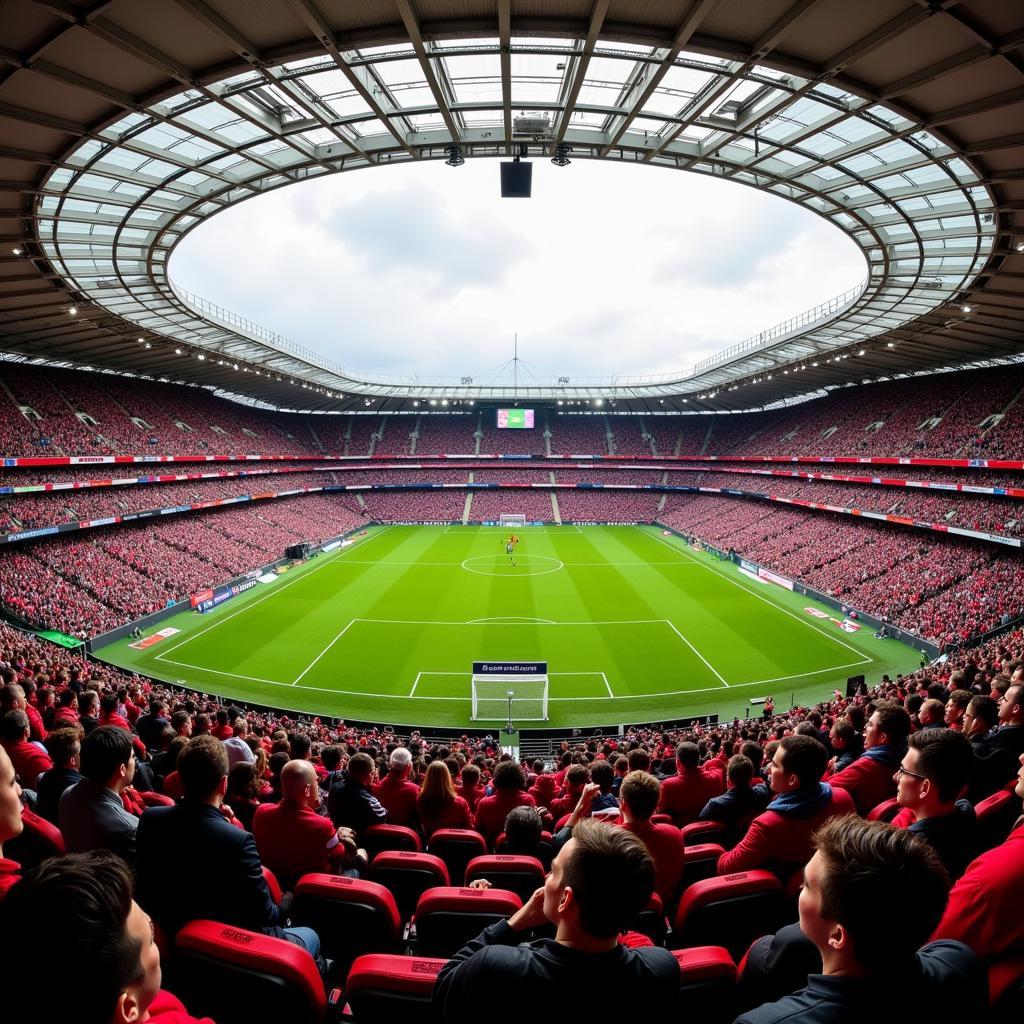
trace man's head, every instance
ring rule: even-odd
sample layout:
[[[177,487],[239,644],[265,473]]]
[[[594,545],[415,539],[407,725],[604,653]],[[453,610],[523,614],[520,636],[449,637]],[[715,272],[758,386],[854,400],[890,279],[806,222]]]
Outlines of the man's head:
[[[354,755],[349,759],[348,766],[348,772],[355,781],[363,785],[368,785],[372,776],[375,767],[373,759],[368,754],[360,752]]]
[[[854,815],[831,818],[815,835],[816,852],[804,870],[804,883],[799,900],[800,928],[821,952],[826,974],[844,972],[891,973],[904,967],[936,928],[947,903],[949,878],[929,844],[903,829],[896,829],[886,823],[865,821]]]
[[[698,767],[700,754],[698,746],[691,742],[681,742],[676,749],[676,760],[680,770],[692,770]]]
[[[557,925],[560,937],[581,934],[597,940],[613,940],[646,904],[653,891],[655,875],[653,862],[644,844],[627,830],[592,819],[585,819],[577,825],[571,838],[556,856],[544,886],[544,913],[548,920]]]
[[[47,750],[55,766],[62,769],[76,769],[80,768],[81,743],[84,732],[79,725],[73,726],[63,726],[50,732],[44,742]]]
[[[963,689],[956,689],[950,693],[944,708],[944,722],[947,727],[960,727],[971,698],[971,693]]]
[[[794,735],[782,738],[773,756],[770,769],[769,784],[771,791],[777,795],[813,787],[819,782],[827,766],[828,756],[826,749],[817,739],[802,735]]]
[[[897,799],[900,806],[909,808],[921,819],[948,812],[966,784],[971,772],[974,758],[970,742],[962,733],[944,728],[922,730],[910,736],[908,749],[894,777],[897,784]]]
[[[23,710],[11,710],[4,713],[0,721],[0,741],[11,744],[27,741],[29,737],[29,719]]]
[[[527,853],[534,856],[543,831],[543,822],[540,814],[536,807],[528,806],[519,806],[510,811],[505,820],[504,829],[508,853]]]
[[[492,779],[495,790],[509,791],[522,790],[526,789],[526,781],[525,776],[519,764],[511,760],[497,764]]]
[[[136,766],[135,753],[131,735],[125,730],[117,726],[99,726],[86,736],[81,746],[81,774],[96,783],[107,787],[119,793],[133,782]]]
[[[596,760],[591,767],[590,773],[592,781],[600,786],[602,794],[610,793],[614,779],[614,770],[611,765],[605,760]]]
[[[754,766],[748,757],[742,754],[736,754],[731,757],[727,766],[727,781],[733,788],[740,789],[749,788],[754,776]]]
[[[284,798],[308,807],[315,808],[318,802],[318,788],[316,772],[313,766],[309,761],[292,759],[282,768],[280,786]]]
[[[222,801],[226,788],[229,765],[227,753],[222,742],[211,735],[202,735],[192,738],[178,757],[177,768],[184,797],[191,800],[218,804]]]
[[[942,724],[944,718],[945,706],[941,700],[929,698],[923,702],[919,710],[918,716],[919,721],[922,726],[937,726]]]
[[[589,780],[589,770],[585,765],[577,764],[573,764],[567,771],[565,777],[565,783],[567,795],[578,797],[582,790]]]
[[[855,729],[848,718],[839,718],[833,723],[829,735],[830,742],[834,750],[839,751],[847,750],[854,744],[856,737]]]
[[[889,702],[880,702],[868,721],[864,736],[864,748],[868,749],[878,746],[904,746],[910,731],[910,717],[904,709],[897,704]]]
[[[144,1019],[161,986],[160,958],[150,919],[133,900],[131,876],[123,861],[105,850],[48,859],[21,880],[0,905],[0,963],[18,964],[19,982],[5,994],[5,1008],[11,1020],[28,1020],[35,1016],[33,1005],[45,993],[47,1018],[73,1020],[78,1024],[126,1024]],[[22,956],[24,949],[41,950],[51,947],[55,936],[61,936],[60,983],[54,985],[53,962],[48,956]]]
[[[657,808],[661,793],[661,784],[655,777],[645,772],[635,771],[626,775],[622,782],[620,790],[620,801],[624,811],[631,821],[648,821]]]
[[[191,737],[193,728],[193,721],[192,716],[187,710],[178,710],[173,713],[170,720],[170,724],[175,736]]]
[[[481,776],[481,769],[476,765],[471,763],[463,766],[460,775],[461,785],[469,789],[474,789],[479,783]]]
[[[79,699],[79,709],[80,717],[87,718],[93,718],[97,717],[99,704],[99,697],[95,690],[86,690],[81,695]]]
[[[994,699],[988,696],[976,695],[969,701],[963,720],[963,733],[970,739],[985,736],[994,726],[998,720],[1000,707]]]
[[[1000,726],[1017,726],[1024,725],[1024,684],[1016,683],[1008,687],[1001,701],[996,701],[999,705],[998,720]]]
[[[24,689],[21,685],[14,683],[7,683],[0,691],[0,710],[5,711],[17,709],[24,710],[27,703]]]
[[[408,777],[412,764],[412,756],[410,751],[404,747],[396,747],[390,754],[388,765],[390,774],[397,779],[403,780]]]
[[[14,766],[4,748],[0,746],[0,856],[2,856],[3,843],[20,835],[23,829],[21,794],[21,788],[17,781]],[[15,962],[0,960],[1,964]]]
[[[638,747],[629,751],[627,757],[629,771],[649,771],[651,766],[651,758],[648,752],[642,748]]]

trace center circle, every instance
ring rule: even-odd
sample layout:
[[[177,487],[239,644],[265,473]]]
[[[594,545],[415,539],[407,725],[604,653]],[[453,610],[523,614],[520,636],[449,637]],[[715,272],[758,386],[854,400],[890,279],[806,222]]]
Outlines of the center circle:
[[[515,555],[515,564],[505,555],[492,555],[476,556],[462,560],[461,567],[466,571],[481,575],[504,577],[538,576],[552,573],[564,568],[564,562],[553,557],[527,554]]]

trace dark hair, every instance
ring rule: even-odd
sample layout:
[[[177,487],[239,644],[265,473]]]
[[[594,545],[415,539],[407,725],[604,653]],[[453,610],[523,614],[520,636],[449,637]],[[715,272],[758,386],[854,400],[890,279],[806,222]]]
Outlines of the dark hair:
[[[109,1024],[120,992],[142,979],[141,943],[127,932],[127,921],[132,907],[132,880],[125,862],[106,850],[50,858],[24,876],[0,904],[0,961],[12,969],[17,965],[18,983],[5,986],[4,1009],[9,1020],[28,1020],[37,1015],[40,993],[45,992],[47,1018],[75,1020],[77,1024]],[[59,934],[61,947],[60,984],[54,984],[53,963],[47,956],[24,955],[25,950],[40,951],[49,948]]]
[[[509,791],[522,790],[526,789],[526,779],[521,767],[517,762],[509,760],[498,764],[495,769],[492,780],[495,789]]]
[[[189,712],[182,710],[178,710],[173,713],[170,720],[170,725],[176,734],[186,723],[191,722],[192,717]]]
[[[64,767],[72,756],[80,755],[82,737],[85,733],[80,725],[63,725],[48,734],[44,744],[56,767]]]
[[[349,759],[348,766],[348,772],[354,777],[360,780],[369,779],[372,773],[374,766],[374,762],[371,756],[368,754],[360,752],[355,754]]]
[[[177,759],[177,769],[184,796],[191,799],[206,800],[214,793],[228,773],[229,767],[228,757],[223,744],[211,735],[201,735],[190,740]]]
[[[995,700],[989,696],[983,695],[976,695],[970,700],[967,711],[975,718],[984,722],[991,728],[998,721],[998,711],[999,707]]]
[[[133,744],[131,734],[119,726],[98,726],[89,733],[82,742],[81,751],[81,774],[96,783],[105,783],[122,766],[128,764],[132,756]]]
[[[340,764],[343,752],[341,747],[337,745],[331,745],[323,748],[321,752],[321,762],[324,768],[329,772],[337,770]]]
[[[237,795],[249,800],[255,800],[259,793],[259,781],[253,764],[248,762],[237,762],[230,770],[228,774],[228,794]]]
[[[832,730],[836,739],[840,739],[848,745],[854,743],[856,738],[856,732],[853,725],[848,718],[839,718],[833,723]]]
[[[750,759],[742,754],[737,754],[730,758],[727,768],[727,780],[735,787],[748,787],[752,780],[754,775],[754,766]]]
[[[675,754],[676,759],[683,768],[692,769],[698,766],[700,754],[699,747],[695,744],[691,742],[682,742],[677,746]]]
[[[585,765],[575,764],[569,767],[565,774],[565,783],[567,788],[570,786],[582,786],[586,784],[590,776],[589,770]]]
[[[14,709],[6,712],[0,720],[0,739],[14,742],[21,741],[24,737],[25,730],[29,728],[29,720],[24,711]]]
[[[463,766],[460,775],[460,780],[462,785],[468,785],[472,788],[481,778],[481,770],[477,764],[469,763]]]
[[[596,760],[591,767],[590,775],[592,781],[600,785],[602,793],[606,793],[610,791],[614,780],[614,770],[611,765],[605,760]]]
[[[969,690],[961,689],[955,689],[949,695],[947,703],[962,709],[966,709],[970,702],[972,695]]]
[[[622,781],[620,791],[620,800],[636,817],[646,821],[653,815],[659,803],[661,792],[661,784],[654,776],[645,772],[635,771],[627,774]]]
[[[651,765],[651,758],[648,752],[640,747],[629,750],[627,757],[629,770],[631,771],[635,770],[648,771]]]
[[[765,753],[761,746],[756,742],[752,740],[743,741],[739,752],[750,760],[756,772],[764,760]]]
[[[948,900],[949,878],[933,849],[926,842],[907,831],[882,822],[868,822],[853,814],[832,818],[815,833],[814,840],[824,862],[820,914],[826,919],[841,923],[850,935],[855,958],[868,971],[889,973],[909,961],[938,925]],[[913,908],[911,912],[879,914],[879,908]]]
[[[100,709],[106,714],[117,711],[118,704],[118,699],[116,693],[106,693],[100,697]]]
[[[911,729],[911,723],[910,716],[904,708],[892,702],[880,702],[874,710],[878,717],[878,728],[887,737],[889,744],[900,745],[906,742]]]
[[[797,775],[800,788],[812,787],[819,782],[826,769],[828,762],[828,752],[819,740],[804,735],[783,737],[780,743],[782,754],[781,760],[783,771]]]
[[[536,807],[528,806],[519,806],[510,811],[504,822],[504,831],[506,839],[506,848],[503,852],[511,854],[519,854],[536,855],[537,847],[543,831],[543,822],[540,814]]]
[[[573,846],[564,866],[562,881],[564,887],[571,888],[578,908],[580,925],[585,932],[597,938],[607,939],[622,931],[647,903],[653,891],[655,878],[654,865],[645,845],[627,830],[592,819],[585,819],[576,826],[572,836]]]
[[[931,728],[912,734],[909,739],[909,746],[919,752],[919,772],[929,778],[936,787],[940,801],[947,802],[955,800],[971,775],[974,763],[973,750],[969,739],[959,732],[945,728]]]

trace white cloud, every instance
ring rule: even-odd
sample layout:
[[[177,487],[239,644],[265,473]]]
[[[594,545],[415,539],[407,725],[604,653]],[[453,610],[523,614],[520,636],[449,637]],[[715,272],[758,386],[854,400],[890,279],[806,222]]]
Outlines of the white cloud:
[[[538,372],[577,377],[676,371],[839,293],[862,279],[865,264],[858,248],[833,226],[792,204],[734,183],[664,170],[577,160],[565,170],[536,159],[532,200],[501,200],[496,161],[472,159],[456,170],[434,162],[337,175],[277,190],[222,212],[189,235],[172,257],[171,276],[185,287],[336,360],[352,372],[485,377],[511,357],[513,333],[518,333],[521,357]]]

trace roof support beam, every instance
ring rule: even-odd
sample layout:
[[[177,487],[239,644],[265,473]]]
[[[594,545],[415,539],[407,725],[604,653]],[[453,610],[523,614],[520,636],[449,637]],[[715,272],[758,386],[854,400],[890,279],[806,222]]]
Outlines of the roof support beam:
[[[417,18],[409,0],[394,0],[415,52],[426,80],[453,142],[458,145],[461,141],[461,132],[449,107],[447,98],[428,55]]]
[[[555,144],[562,142],[571,119],[571,115],[586,77],[590,61],[607,14],[610,0],[595,0],[581,54],[573,60],[574,67],[572,80],[564,101],[564,107],[555,134]]]
[[[499,0],[498,11],[500,66],[504,135],[506,143],[506,155],[512,155],[511,81],[510,0]]]

